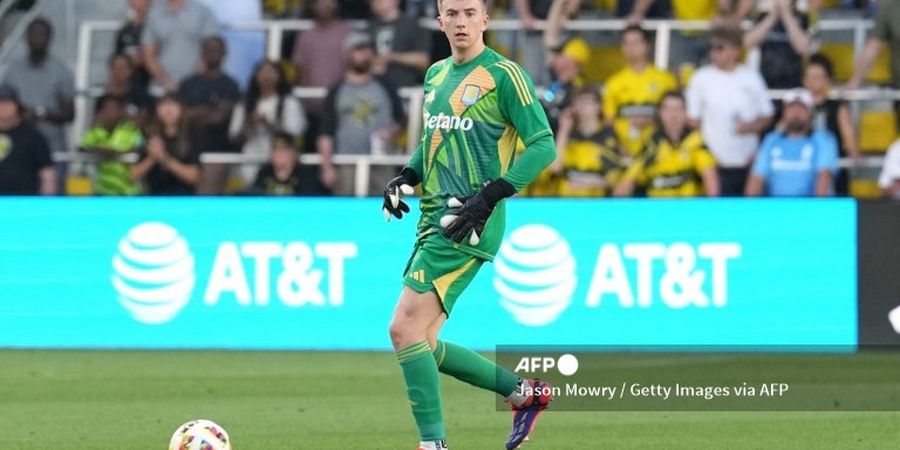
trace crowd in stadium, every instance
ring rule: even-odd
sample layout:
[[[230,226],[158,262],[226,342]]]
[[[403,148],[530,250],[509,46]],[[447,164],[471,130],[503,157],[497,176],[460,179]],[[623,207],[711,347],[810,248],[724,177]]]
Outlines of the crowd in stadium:
[[[521,32],[494,32],[488,43],[518,62],[532,76],[556,136],[558,159],[524,195],[584,197],[811,196],[849,195],[851,175],[838,161],[859,162],[861,155],[858,125],[847,102],[829,97],[831,91],[860,88],[883,47],[891,49],[890,86],[900,81],[900,5],[890,1],[808,0],[497,0],[490,3],[495,16],[520,21]],[[27,57],[9,64],[0,84],[0,194],[61,194],[68,165],[52,161],[73,146],[96,160],[91,193],[98,195],[177,195],[237,193],[256,195],[347,195],[352,193],[353,167],[333,164],[335,154],[388,154],[401,152],[408,108],[398,95],[398,88],[420,86],[429,64],[450,54],[441,32],[423,28],[419,19],[436,17],[436,2],[429,0],[248,0],[273,18],[312,19],[312,29],[286,35],[282,61],[254,60],[248,73],[229,73],[222,64],[227,56],[248,61],[234,41],[222,37],[221,18],[200,0],[128,0],[132,13],[116,35],[102,94],[93,101],[91,124],[76,143],[69,142],[65,131],[74,119],[74,79],[71,68],[49,50],[54,29],[43,17],[31,21],[25,34]],[[873,18],[874,26],[848,80],[841,85],[835,78],[835,61],[818,51],[816,22],[825,8]],[[712,22],[710,32],[673,31],[669,59],[673,72],[653,66],[654,35],[640,24],[658,18]],[[883,195],[900,197],[900,143],[889,148],[878,183]],[[568,31],[567,21],[618,16],[628,22],[622,32]],[[264,165],[201,164],[201,154],[239,152],[268,159]],[[294,86],[327,88],[327,97],[299,99],[291,94]],[[621,60],[621,67],[597,80],[598,65]],[[748,49],[759,49],[759,71],[743,63]],[[299,164],[301,152],[321,154],[319,165]],[[374,170],[370,194],[392,175]],[[617,54],[597,53],[598,44],[613,41]],[[779,101],[770,100],[769,89],[785,90]]]

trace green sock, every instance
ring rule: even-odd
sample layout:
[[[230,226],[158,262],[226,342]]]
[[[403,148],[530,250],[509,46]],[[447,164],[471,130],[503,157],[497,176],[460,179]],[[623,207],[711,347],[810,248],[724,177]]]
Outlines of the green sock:
[[[397,356],[402,369],[412,410],[422,441],[435,441],[445,439],[445,427],[443,417],[439,373],[429,345],[427,341],[422,341],[397,352]]]
[[[484,357],[468,349],[453,343],[438,340],[433,354],[440,372],[446,374],[477,387],[495,392],[503,397],[507,397],[514,392],[518,385],[519,377],[507,369],[501,367]]]

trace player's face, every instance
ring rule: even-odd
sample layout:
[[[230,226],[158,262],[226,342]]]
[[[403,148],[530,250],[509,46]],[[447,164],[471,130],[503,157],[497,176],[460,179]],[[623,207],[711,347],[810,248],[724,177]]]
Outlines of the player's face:
[[[647,42],[642,34],[635,31],[631,31],[622,36],[622,49],[624,56],[627,61],[646,61],[649,54],[649,47]]]
[[[830,80],[825,70],[820,65],[809,65],[805,72],[804,81],[804,87],[815,94],[827,93],[830,87]]]
[[[687,118],[685,104],[681,99],[673,97],[668,97],[661,103],[659,113],[660,121],[666,129],[679,129],[685,127],[687,123]]]
[[[441,9],[438,19],[439,26],[447,37],[452,47],[459,49],[467,49],[479,42],[483,41],[483,32],[487,29],[488,19],[482,0],[442,0]]]

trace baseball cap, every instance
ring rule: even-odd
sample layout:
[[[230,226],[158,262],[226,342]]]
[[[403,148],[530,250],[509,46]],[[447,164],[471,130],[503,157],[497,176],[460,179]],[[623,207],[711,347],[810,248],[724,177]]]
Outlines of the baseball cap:
[[[0,101],[5,100],[10,100],[18,104],[20,103],[19,96],[17,90],[13,86],[6,84],[0,84]]]
[[[590,46],[581,38],[572,38],[556,49],[560,54],[571,59],[580,65],[583,66],[587,64],[590,58],[591,50]]]
[[[370,35],[366,33],[360,32],[353,32],[344,40],[343,47],[344,51],[350,51],[362,47],[374,47],[374,43]]]
[[[803,88],[796,88],[787,92],[783,98],[784,105],[788,105],[797,102],[802,104],[812,111],[815,107],[815,101],[810,91]]]

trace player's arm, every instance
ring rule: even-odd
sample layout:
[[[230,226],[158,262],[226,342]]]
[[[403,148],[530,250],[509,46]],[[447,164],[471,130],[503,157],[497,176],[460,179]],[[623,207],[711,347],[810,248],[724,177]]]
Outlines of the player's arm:
[[[518,65],[508,61],[501,61],[496,64],[499,76],[497,81],[498,105],[505,120],[513,126],[525,144],[525,149],[513,165],[513,154],[509,155],[509,160],[500,163],[511,168],[501,178],[488,182],[480,192],[466,199],[451,198],[448,205],[452,210],[440,220],[446,235],[456,243],[468,238],[470,245],[477,245],[485,224],[496,206],[499,202],[513,195],[530,184],[555,160],[556,152],[554,138],[544,111],[537,99],[531,79]]]

